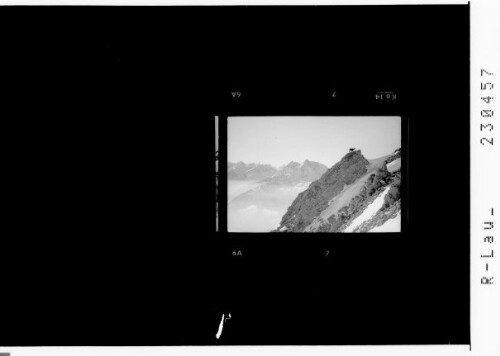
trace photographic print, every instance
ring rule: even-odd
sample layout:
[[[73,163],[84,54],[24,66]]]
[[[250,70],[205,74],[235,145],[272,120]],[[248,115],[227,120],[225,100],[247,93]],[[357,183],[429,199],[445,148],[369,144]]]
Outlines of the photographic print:
[[[340,233],[367,232],[401,232],[401,117],[228,117],[228,232],[273,232],[278,233],[301,232],[309,233],[324,232]]]
[[[5,154],[8,202],[2,261],[0,352],[31,353],[38,347],[74,346],[87,351],[106,346],[140,353],[198,349],[211,352],[248,349],[277,351],[280,346],[298,346],[301,353],[333,346],[384,345],[399,348],[404,345],[469,345],[475,308],[471,286],[488,292],[494,285],[484,284],[493,277],[491,233],[492,205],[477,205],[478,194],[470,194],[471,183],[493,196],[485,181],[495,181],[486,169],[479,182],[470,161],[479,152],[491,164],[492,137],[490,106],[471,90],[495,97],[497,70],[491,66],[475,67],[471,57],[472,2],[459,5],[405,5],[377,6],[292,3],[267,6],[234,6],[226,2],[210,6],[89,6],[2,6],[3,46],[3,113],[8,130]],[[472,110],[471,97],[482,103],[481,110]],[[471,260],[483,263],[471,269]]]

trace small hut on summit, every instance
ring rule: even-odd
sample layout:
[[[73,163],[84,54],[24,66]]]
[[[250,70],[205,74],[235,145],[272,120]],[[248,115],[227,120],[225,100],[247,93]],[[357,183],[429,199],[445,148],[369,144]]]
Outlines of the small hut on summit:
[[[355,148],[351,148],[350,147],[349,152],[352,152],[356,150]]]

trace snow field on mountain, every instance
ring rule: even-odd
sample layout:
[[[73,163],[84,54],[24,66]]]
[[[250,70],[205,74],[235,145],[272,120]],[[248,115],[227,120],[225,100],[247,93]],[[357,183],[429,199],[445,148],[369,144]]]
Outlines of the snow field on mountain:
[[[360,226],[364,222],[368,220],[374,216],[380,208],[382,208],[384,203],[384,199],[390,188],[388,185],[383,192],[379,194],[371,204],[367,207],[365,209],[362,214],[355,218],[347,228],[342,232],[353,232],[356,227]]]
[[[401,158],[399,158],[393,161],[388,164],[387,163],[387,167],[388,171],[392,173],[396,171],[400,170],[401,166]]]
[[[384,222],[384,224],[380,226],[378,226],[368,231],[371,232],[400,232],[401,230],[401,212],[399,211],[397,215],[394,217]]]

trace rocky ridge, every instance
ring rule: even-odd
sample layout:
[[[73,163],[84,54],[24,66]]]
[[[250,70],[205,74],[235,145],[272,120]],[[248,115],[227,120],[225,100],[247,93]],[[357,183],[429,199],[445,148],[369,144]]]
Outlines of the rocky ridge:
[[[310,184],[309,188],[298,195],[283,217],[279,226],[274,232],[341,232],[348,228],[355,232],[365,232],[382,225],[388,220],[394,218],[400,211],[401,207],[400,196],[401,174],[399,167],[401,154],[400,148],[391,154],[374,160],[367,160],[359,150],[347,153],[341,160],[322,175],[320,179]],[[378,198],[377,203],[383,202],[382,207],[360,225],[348,227]],[[392,162],[394,168],[389,171],[386,167]]]

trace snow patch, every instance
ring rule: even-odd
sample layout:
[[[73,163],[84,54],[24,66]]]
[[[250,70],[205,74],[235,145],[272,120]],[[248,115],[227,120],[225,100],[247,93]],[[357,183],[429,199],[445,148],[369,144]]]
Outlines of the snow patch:
[[[401,212],[399,211],[397,215],[394,217],[386,221],[380,226],[378,226],[368,231],[371,232],[400,232],[401,230]]]
[[[387,170],[392,173],[393,172],[400,170],[401,166],[401,158],[399,158],[393,161],[388,164],[387,165]]]
[[[353,232],[353,230],[359,226],[364,222],[372,218],[377,212],[379,210],[383,207],[385,195],[389,192],[390,187],[386,187],[384,191],[378,195],[372,203],[367,207],[365,209],[359,216],[354,219],[351,223],[343,232]]]
[[[295,186],[295,187],[303,189],[301,188],[305,189],[304,190],[309,187],[309,186],[311,182],[304,181],[297,183]]]

